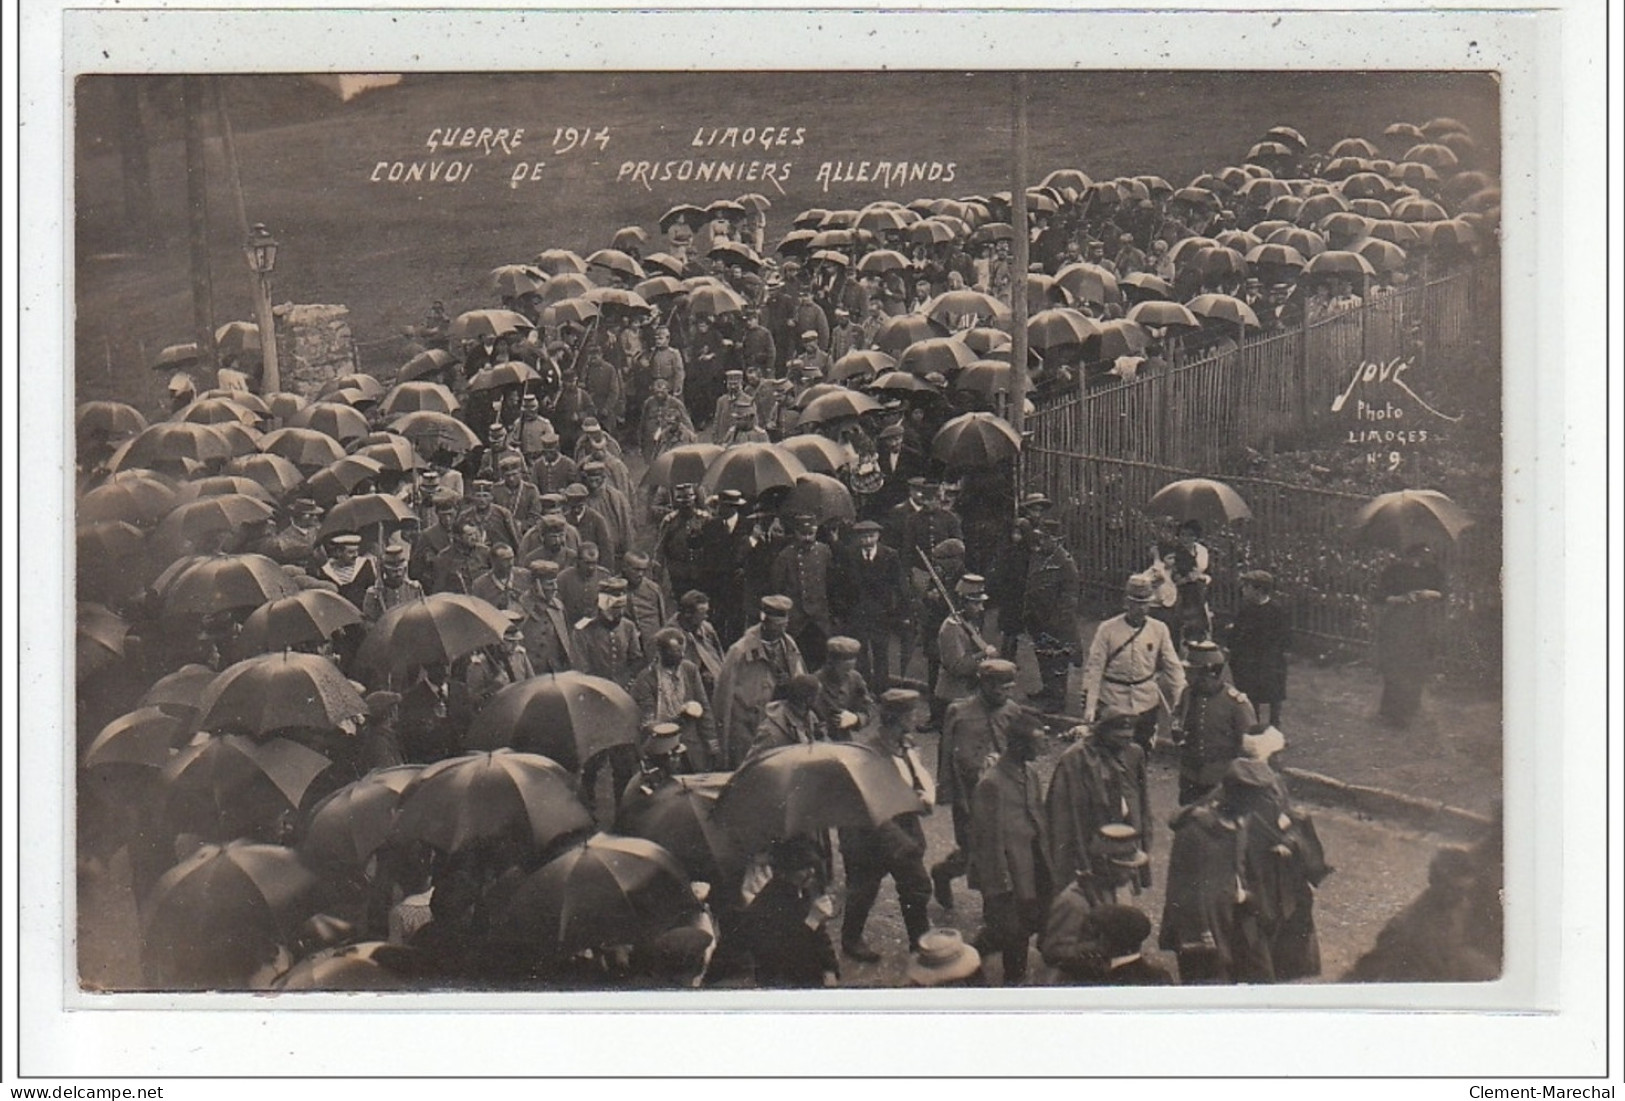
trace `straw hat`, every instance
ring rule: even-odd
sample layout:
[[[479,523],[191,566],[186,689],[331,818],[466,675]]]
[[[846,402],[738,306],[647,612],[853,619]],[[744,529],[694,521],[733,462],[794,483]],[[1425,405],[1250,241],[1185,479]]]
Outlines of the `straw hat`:
[[[918,950],[912,956],[906,972],[909,982],[917,986],[935,986],[961,980],[975,973],[981,967],[981,958],[976,949],[965,942],[957,929],[937,928],[928,931],[920,937]]]

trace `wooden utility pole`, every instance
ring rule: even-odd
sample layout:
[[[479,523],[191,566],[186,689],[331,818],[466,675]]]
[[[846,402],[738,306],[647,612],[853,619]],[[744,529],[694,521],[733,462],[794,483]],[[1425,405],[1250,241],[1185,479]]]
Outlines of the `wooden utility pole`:
[[[208,373],[210,387],[218,366],[214,336],[215,327],[210,266],[207,184],[203,123],[206,106],[205,77],[183,76],[183,103],[185,118],[185,138],[191,278],[194,315],[194,329],[200,367]]]
[[[280,392],[280,373],[268,274],[250,270],[251,292],[255,304],[256,322],[260,335],[262,362],[259,390],[263,393]],[[226,90],[220,77],[212,77],[219,131],[237,216],[240,239],[247,243],[251,232],[247,214],[240,169],[227,103]]]
[[[1013,82],[1013,132],[1011,204],[1014,235],[1011,288],[1012,300],[1012,362],[1009,420],[1019,435],[1024,426],[1028,373],[1028,307],[1027,278],[1030,250],[1027,193],[1027,78],[1025,73],[1016,73]]]

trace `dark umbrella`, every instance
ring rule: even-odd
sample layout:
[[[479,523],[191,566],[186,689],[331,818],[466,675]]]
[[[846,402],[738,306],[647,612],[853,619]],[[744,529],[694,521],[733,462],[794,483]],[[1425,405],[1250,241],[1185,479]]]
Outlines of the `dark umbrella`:
[[[680,484],[700,484],[708,468],[724,450],[720,445],[708,443],[692,443],[678,445],[663,452],[647,467],[642,479],[643,484],[669,489]]]
[[[549,952],[568,956],[587,949],[640,943],[667,930],[699,907],[680,863],[660,845],[642,838],[614,836],[600,833],[565,851],[518,885],[493,934],[500,940],[545,945]]]
[[[794,486],[797,478],[808,473],[802,462],[792,454],[772,444],[760,443],[746,443],[726,450],[707,468],[701,484],[709,494],[728,489],[737,490],[749,499],[759,496],[764,490],[779,486],[789,488]]]
[[[581,297],[572,297],[553,302],[544,308],[542,315],[544,325],[555,327],[567,324],[586,325],[600,316],[601,310],[596,303]]]
[[[1367,237],[1351,245],[1351,250],[1365,259],[1376,271],[1391,272],[1403,269],[1407,263],[1407,254],[1402,248],[1387,241],[1372,237]]]
[[[1011,347],[1012,339],[1010,334],[998,329],[986,327],[973,327],[953,334],[952,338],[963,343],[979,356],[987,356],[998,349]]]
[[[553,277],[542,297],[544,302],[550,305],[559,305],[568,301],[580,300],[582,296],[593,289],[596,285],[585,274],[567,273]],[[544,310],[543,319],[544,325],[555,325],[560,323],[556,320],[549,320],[549,315]],[[597,304],[586,302],[595,311],[591,316],[596,316]]]
[[[420,841],[446,854],[456,854],[491,842],[518,841],[534,852],[543,850],[565,836],[592,828],[592,818],[577,796],[574,776],[557,762],[539,755],[498,748],[440,761],[426,767],[403,793],[392,836],[401,840]]]
[[[981,394],[989,398],[998,393],[1008,393],[1012,385],[1012,364],[998,360],[978,360],[967,366],[953,381],[952,388]]]
[[[107,438],[120,438],[135,435],[148,427],[145,417],[134,407],[124,403],[111,401],[91,401],[80,404],[76,410],[75,423],[76,435],[82,438],[91,435],[98,435]]]
[[[1251,510],[1237,492],[1223,482],[1202,478],[1190,478],[1169,483],[1157,491],[1146,504],[1145,511],[1150,515],[1168,517],[1181,522],[1193,520],[1212,527],[1220,527],[1236,520],[1251,518]]]
[[[430,349],[415,356],[400,368],[396,376],[398,382],[413,381],[439,375],[458,361],[445,349]]]
[[[460,339],[478,339],[486,336],[503,337],[519,332],[534,329],[534,324],[525,316],[514,311],[502,309],[482,309],[465,312],[454,319],[448,330],[450,337]],[[550,280],[547,291],[551,293],[557,280]]]
[[[1187,307],[1180,303],[1154,300],[1139,302],[1128,311],[1128,318],[1148,328],[1161,328],[1173,326],[1180,326],[1193,329],[1199,327],[1200,323]]]
[[[712,819],[713,809],[731,773],[706,773],[674,777],[672,781],[655,787],[634,787],[627,795],[616,816],[615,831],[622,835],[643,838],[662,846],[678,860],[692,879],[712,883],[720,882],[739,870],[743,859],[725,830]]]
[[[271,960],[278,946],[291,943],[300,924],[314,912],[318,879],[289,848],[235,840],[225,845],[205,845],[163,875],[155,884],[142,914],[143,961],[155,986],[243,986],[257,968]]]
[[[1438,544],[1442,539],[1453,543],[1464,529],[1474,521],[1446,495],[1432,490],[1402,490],[1378,496],[1360,509],[1353,523],[1357,542],[1403,551],[1416,543]]]
[[[819,523],[837,519],[856,520],[855,506],[849,490],[839,479],[826,474],[808,473],[797,478],[796,483],[779,507],[781,514],[787,516],[802,514],[810,515]]]
[[[715,284],[708,284],[693,288],[689,295],[689,310],[692,317],[713,316],[742,312],[747,304],[739,294],[728,287]]]
[[[425,464],[418,455],[410,440],[401,436],[390,435],[382,440],[362,447],[354,454],[376,461],[384,471],[406,473],[422,468]]]
[[[937,373],[946,376],[966,367],[979,357],[964,343],[942,335],[917,341],[906,347],[898,357],[897,369],[921,376]]]
[[[375,770],[329,794],[312,808],[298,846],[301,856],[312,865],[357,869],[364,867],[375,852],[387,842],[391,834],[404,792],[422,771],[423,766],[413,764]]]
[[[348,498],[335,504],[327,515],[318,531],[319,537],[344,533],[359,533],[376,526],[387,527],[415,519],[415,514],[402,499],[391,494],[369,493]]]
[[[213,680],[200,699],[198,725],[204,729],[241,731],[261,735],[284,728],[333,729],[368,714],[366,704],[348,679],[329,658],[315,654],[286,651],[278,653],[262,653],[230,665]],[[311,615],[309,606],[301,606],[302,614]]]
[[[797,457],[810,473],[833,475],[854,461],[854,457],[848,446],[824,436],[811,433],[805,433],[784,438],[778,445]]]
[[[262,654],[273,654],[291,647],[328,640],[339,630],[362,621],[361,613],[351,602],[335,592],[319,588],[301,590],[293,595],[269,602],[251,613],[232,642],[233,653],[240,657]]]
[[[410,439],[421,452],[428,454],[440,449],[461,453],[480,445],[479,437],[463,422],[448,414],[428,411],[419,411],[407,414],[392,423],[391,430]]]
[[[441,383],[422,381],[408,381],[397,384],[381,401],[380,411],[386,418],[420,410],[430,410],[445,413],[455,413],[460,407],[460,403],[448,388]]]
[[[628,693],[613,681],[579,672],[571,671],[534,677],[505,687],[477,714],[467,736],[467,748],[487,750],[508,747],[549,757],[571,771],[579,771],[594,755],[618,745],[635,745],[641,720],[639,709]]]
[[[547,273],[531,265],[517,264],[501,265],[490,273],[491,286],[494,293],[505,298],[517,298],[527,294],[542,292],[546,287],[549,277]]]
[[[985,322],[1008,322],[1011,317],[1010,307],[988,294],[968,289],[952,290],[936,296],[921,306],[921,313],[945,326],[951,325],[951,319],[972,315]]]
[[[600,267],[617,275],[639,280],[645,278],[646,274],[640,264],[628,254],[618,249],[600,249],[588,255],[586,260],[589,270],[594,267]]]
[[[1325,239],[1314,231],[1298,227],[1275,230],[1266,238],[1266,243],[1284,245],[1292,248],[1305,257],[1313,257],[1326,249]]]
[[[1101,304],[1121,300],[1121,291],[1115,276],[1103,267],[1085,262],[1078,262],[1063,267],[1055,275],[1056,283],[1076,300]]]
[[[1196,296],[1187,304],[1190,312],[1200,318],[1227,323],[1234,326],[1256,329],[1261,327],[1256,314],[1244,301],[1233,296],[1209,293]]]
[[[189,719],[196,714],[201,695],[217,674],[208,666],[192,662],[158,679],[139,700],[141,707],[154,706],[183,719]]]
[[[274,981],[275,989],[286,992],[402,990],[415,985],[405,971],[413,965],[414,949],[381,941],[368,941],[323,950],[301,960]]]
[[[1375,269],[1363,256],[1356,252],[1334,250],[1320,253],[1312,258],[1304,269],[1304,273],[1311,276],[1334,275],[1344,276],[1357,280],[1363,277],[1375,274]]]
[[[255,424],[260,416],[252,410],[228,398],[198,398],[174,415],[171,419],[180,422],[207,424],[236,423]]]
[[[76,680],[80,682],[123,657],[125,650],[125,638],[129,630],[129,623],[100,604],[79,602],[76,613]]]
[[[167,484],[155,478],[128,478],[105,483],[89,491],[78,501],[77,518],[83,523],[111,521],[122,521],[149,528],[156,524],[177,505],[177,492]]]
[[[212,840],[224,840],[273,830],[282,815],[298,810],[313,781],[332,764],[327,757],[293,740],[278,737],[262,742],[234,734],[199,737],[176,754],[164,768],[164,818],[168,827],[177,832],[190,832]]]
[[[920,377],[904,371],[892,370],[881,375],[868,384],[868,389],[883,391],[901,391],[919,393],[937,394],[938,390]]]
[[[838,389],[814,398],[801,409],[798,424],[804,425],[819,424],[842,419],[853,418],[881,409],[880,403],[858,391],[843,389]]]
[[[1086,346],[1086,356],[1097,361],[1114,361],[1120,357],[1141,355],[1150,344],[1150,334],[1137,322],[1126,319],[1119,319],[1100,323],[1098,341]]]
[[[268,504],[275,504],[276,496],[254,479],[238,474],[221,474],[183,483],[176,492],[176,505],[185,504],[211,497],[226,495],[238,495],[247,496]]]
[[[550,277],[569,274],[584,274],[586,269],[586,263],[578,254],[570,250],[556,249],[545,249],[534,258],[532,265]]]
[[[383,464],[375,459],[357,454],[351,454],[311,474],[302,491],[302,496],[308,496],[324,507],[331,507],[342,497],[346,497],[364,483],[374,479],[383,472]]]
[[[818,742],[769,750],[749,757],[722,788],[712,818],[728,832],[742,852],[758,852],[774,840],[836,828],[861,828],[882,825],[900,814],[920,811],[919,799],[886,757],[858,743]]]
[[[499,644],[509,624],[506,615],[484,600],[463,594],[437,593],[389,609],[369,631],[356,657],[363,667],[399,674],[417,666],[450,662],[483,647]]]
[[[294,463],[279,455],[261,453],[241,456],[227,463],[223,469],[226,474],[248,478],[260,484],[275,498],[282,498],[304,482],[305,476]]]
[[[312,429],[294,426],[280,429],[267,434],[260,440],[260,450],[265,453],[277,455],[302,468],[319,468],[344,457],[345,451],[336,438]]]
[[[277,562],[267,557],[255,554],[201,556],[173,575],[161,589],[165,614],[170,616],[186,614],[204,615],[240,608],[254,608],[268,601],[295,594],[299,588]]]
[[[115,766],[133,766],[144,769],[162,770],[168,763],[173,753],[185,739],[187,727],[181,718],[155,706],[148,705],[119,716],[102,728],[84,754],[82,765],[87,769]]]
[[[1302,254],[1296,249],[1289,245],[1274,243],[1266,243],[1255,246],[1246,253],[1246,260],[1251,267],[1258,267],[1272,265],[1302,269],[1307,262]]]
[[[636,294],[646,301],[652,301],[669,298],[685,293],[681,280],[675,276],[667,274],[661,274],[642,281],[633,288]]]
[[[1099,335],[1099,328],[1096,322],[1080,311],[1064,307],[1060,307],[1035,313],[1028,321],[1028,339],[1031,347],[1040,351],[1046,351],[1057,348],[1083,345],[1090,338]]]
[[[876,332],[874,346],[892,356],[899,356],[911,345],[923,340],[949,336],[947,328],[920,314],[903,314],[891,317],[882,322]]]
[[[342,444],[366,436],[371,430],[366,417],[352,406],[332,401],[324,401],[308,405],[287,419],[285,423],[291,428],[307,428],[331,437]]]
[[[1010,425],[1001,418],[986,412],[972,412],[951,419],[935,435],[931,448],[933,457],[952,467],[977,468],[992,466],[1017,454],[1021,445],[1020,437]]]
[[[188,459],[201,463],[232,458],[232,445],[213,426],[188,422],[167,421],[152,425],[132,437],[115,458],[109,460],[109,469],[120,471],[133,468],[149,467],[154,463],[175,463],[179,460]]]
[[[667,210],[657,221],[662,233],[668,233],[674,224],[683,223],[693,229],[699,229],[707,220],[707,215],[704,209],[690,204],[680,204]]]
[[[359,395],[359,400],[376,401],[382,398],[385,392],[385,386],[374,376],[365,372],[350,372],[333,377],[324,383],[318,393],[316,401],[321,402],[329,399],[340,392],[349,391]]]
[[[877,349],[862,349],[848,352],[833,363],[830,375],[831,380],[837,382],[870,375],[878,375],[895,368],[895,358]]]

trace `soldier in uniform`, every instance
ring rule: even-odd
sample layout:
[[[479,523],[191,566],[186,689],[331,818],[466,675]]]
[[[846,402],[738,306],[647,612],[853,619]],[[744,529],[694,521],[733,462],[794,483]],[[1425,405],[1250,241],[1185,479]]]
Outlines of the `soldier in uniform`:
[[[1045,802],[1051,866],[1058,878],[1073,877],[1094,906],[1114,901],[1119,876],[1111,862],[1114,855],[1101,827],[1127,826],[1139,854],[1149,852],[1153,827],[1149,797],[1145,751],[1133,742],[1135,715],[1124,714],[1105,717],[1067,749],[1057,761]],[[1137,867],[1133,874],[1136,887],[1150,886],[1149,863]]]
[[[740,370],[726,370],[723,375],[724,391],[716,400],[710,426],[711,438],[713,442],[726,446],[729,440],[734,423],[736,401],[742,397],[749,398],[744,393],[744,372]]]
[[[1231,762],[1243,755],[1243,736],[1258,732],[1256,713],[1247,696],[1224,681],[1225,657],[1221,648],[1209,641],[1196,641],[1189,648],[1191,681],[1178,707],[1180,722],[1175,725],[1175,739],[1180,748],[1179,804],[1189,804],[1208,794],[1221,782]]]
[[[919,595],[914,609],[919,621],[918,643],[926,659],[927,683],[934,686],[937,682],[940,668],[940,644],[942,627],[954,611],[947,597],[927,575],[926,588]],[[931,549],[932,568],[948,592],[953,592],[967,572],[964,542],[951,537],[941,541]],[[934,696],[931,711],[932,727],[939,729],[945,703],[939,707]],[[971,684],[964,694],[974,690],[974,661],[969,671]],[[978,619],[977,630],[981,629],[982,621]]]
[[[872,520],[863,520],[853,528],[856,545],[842,548],[838,553],[833,596],[843,629],[862,644],[859,667],[865,679],[881,691],[890,683],[890,639],[911,629],[906,616],[904,569],[896,551],[880,544],[881,526]]]
[[[720,639],[726,644],[738,638],[745,628],[745,612],[749,606],[742,582],[741,570],[742,556],[755,526],[744,515],[745,498],[738,490],[724,490],[717,495],[713,514],[703,525],[698,536],[697,569],[693,586],[709,596],[715,610],[716,628]]]
[[[754,741],[760,720],[767,703],[780,696],[792,677],[806,671],[799,648],[787,631],[793,602],[785,595],[773,594],[760,598],[760,622],[747,629],[726,653],[717,680],[713,703],[725,758],[722,769],[736,769]]]
[[[520,608],[525,614],[523,629],[525,645],[533,666],[538,673],[559,673],[578,667],[572,627],[559,593],[558,579],[562,568],[556,562],[546,559],[532,560],[529,567],[532,590],[521,599]]]
[[[484,600],[501,610],[517,609],[524,594],[531,590],[531,582],[525,567],[515,565],[515,550],[505,543],[497,543],[490,550],[491,568],[475,578],[469,590],[471,594]]]
[[[298,498],[293,503],[290,523],[273,536],[267,549],[268,556],[285,565],[295,565],[311,569],[321,560],[317,538],[320,520],[324,511],[312,498]]]
[[[561,512],[550,512],[544,514],[533,529],[524,536],[516,553],[518,558],[532,563],[538,559],[545,559],[553,562],[562,568],[572,565],[576,561],[577,551],[568,544],[569,524]]]
[[[1033,643],[1041,680],[1040,693],[1033,702],[1042,710],[1052,713],[1065,713],[1068,667],[1083,664],[1077,624],[1079,578],[1076,564],[1059,541],[1060,523],[1046,518],[1034,533],[1033,554],[1029,564],[1025,597],[1024,622]]]
[[[449,592],[471,594],[473,581],[490,567],[490,559],[484,544],[484,530],[476,519],[465,517],[457,522],[457,532],[451,547],[435,557],[430,588],[435,593]]]
[[[558,586],[568,619],[573,622],[593,614],[597,607],[602,584],[611,578],[610,572],[599,564],[599,550],[597,544],[583,540],[576,562],[560,572]]]
[[[563,493],[566,487],[579,480],[579,469],[576,460],[561,452],[561,439],[555,431],[548,430],[540,435],[537,442],[539,450],[531,466],[532,480],[540,494]]]
[[[726,448],[745,443],[770,443],[770,434],[758,424],[758,405],[749,395],[740,394],[731,404],[727,430],[716,441]]]
[[[1040,751],[1042,728],[1030,717],[1018,715],[1007,730],[1007,744],[977,783],[973,793],[968,874],[969,885],[983,894],[984,929],[977,941],[1002,953],[1004,985],[1020,985],[1026,977],[1029,939],[1043,929],[1054,887],[1048,856],[1047,833],[1042,807],[1042,780],[1034,763]]]
[[[364,619],[369,623],[375,622],[386,612],[402,604],[425,596],[422,585],[408,577],[408,548],[402,543],[392,543],[384,547],[378,583],[369,588],[363,598],[361,609]]]
[[[1148,615],[1155,596],[1154,584],[1141,574],[1130,577],[1125,588],[1124,613],[1100,623],[1091,642],[1082,675],[1085,722],[1093,722],[1098,715],[1109,713],[1136,715],[1135,740],[1144,748],[1149,748],[1158,728],[1159,712],[1185,691],[1185,672],[1167,626]]]
[[[815,675],[819,682],[819,693],[814,705],[825,724],[832,740],[845,741],[854,740],[862,730],[870,725],[875,715],[874,698],[864,677],[858,669],[862,647],[860,640],[838,635],[829,639],[826,645],[826,660]]]
[[[534,464],[544,452],[543,441],[550,435],[555,437],[555,450],[557,442],[555,426],[541,413],[539,397],[535,394],[526,392],[520,401],[520,417],[513,424],[511,437],[521,454],[524,465]]]
[[[661,519],[655,541],[656,552],[674,592],[681,593],[699,585],[706,566],[703,555],[707,549],[703,540],[703,533],[710,516],[698,507],[695,486],[689,482],[672,486],[673,509]]]
[[[576,547],[578,554],[581,543],[591,542],[596,545],[601,556],[611,554],[614,543],[614,532],[608,519],[590,504],[591,494],[587,487],[580,483],[572,483],[564,490],[565,504],[563,515],[567,523],[575,528],[578,537]]]
[[[372,557],[360,555],[361,535],[352,533],[331,536],[327,541],[332,550],[330,556],[317,571],[315,576],[332,582],[341,596],[358,606],[363,602],[366,593],[378,580],[378,572]]]
[[[1045,514],[1053,508],[1053,502],[1043,493],[1028,493],[1018,505],[1019,515],[1014,525],[1009,544],[1003,551],[1000,566],[993,574],[995,590],[990,594],[990,604],[999,610],[999,619],[1003,636],[1003,656],[1014,660],[1022,632],[1022,612],[1025,606],[1026,587],[1032,550],[1033,536]]]
[[[830,740],[828,730],[815,708],[820,685],[814,674],[802,673],[791,677],[785,687],[783,697],[765,704],[748,756],[753,756],[775,748]]]
[[[834,556],[828,545],[816,540],[817,526],[812,515],[798,514],[793,519],[795,541],[775,558],[769,582],[773,591],[788,595],[793,601],[790,630],[807,662],[815,667],[822,662],[825,642],[834,632],[830,587]]]
[[[409,576],[431,590],[435,558],[450,549],[455,541],[458,516],[461,510],[461,498],[443,487],[433,495],[434,524],[426,528],[414,546],[409,567]]]
[[[964,574],[955,584],[955,593],[961,602],[958,614],[944,616],[937,633],[938,666],[931,705],[935,726],[940,727],[949,705],[974,693],[977,689],[978,670],[983,661],[999,656],[997,648],[988,643],[981,633],[987,602],[985,582],[980,575]]]
[[[654,637],[665,625],[670,615],[667,595],[649,575],[651,561],[648,556],[636,551],[629,551],[623,558],[622,575],[627,583],[628,615],[637,629],[645,652],[652,652]]]
[[[1017,676],[1016,665],[1005,660],[990,658],[978,664],[976,693],[949,705],[944,719],[937,766],[939,802],[946,802],[951,808],[956,849],[930,870],[937,901],[946,909],[953,909],[952,880],[965,874],[971,840],[971,807],[974,790],[983,773],[1007,744],[1007,731],[1021,711],[1010,698]]]
[[[543,510],[540,493],[535,485],[525,479],[525,464],[519,457],[509,454],[499,460],[499,481],[493,487],[493,499],[496,507],[506,509],[510,516],[515,530],[522,533],[528,531],[539,520]]]
[[[634,679],[630,693],[639,709],[645,740],[661,723],[677,724],[684,755],[695,771],[710,771],[721,752],[709,699],[698,666],[684,657],[685,637],[677,628],[666,627],[657,632],[653,641],[654,658]]]
[[[524,613],[516,608],[505,613],[509,621],[502,640],[498,645],[484,648],[470,655],[465,677],[470,699],[476,708],[481,707],[506,686],[529,679],[536,674],[523,642],[523,629]]]
[[[589,460],[580,467],[587,493],[586,504],[601,515],[608,526],[614,549],[601,545],[600,550],[610,561],[615,561],[629,549],[636,534],[636,525],[630,502],[622,491],[609,483],[607,466],[599,460]]]
[[[847,883],[847,897],[842,926],[842,951],[858,962],[877,962],[881,957],[864,941],[864,928],[885,876],[893,877],[911,952],[929,928],[927,907],[933,887],[924,862],[926,843],[921,818],[932,810],[936,796],[933,780],[920,759],[912,734],[913,717],[920,699],[918,691],[890,688],[879,697],[879,727],[859,740],[894,763],[901,777],[919,797],[919,811],[897,815],[882,826],[840,830],[839,836]]]
[[[666,625],[678,629],[684,635],[684,658],[695,663],[701,674],[709,698],[715,690],[716,679],[723,663],[724,649],[715,626],[709,620],[711,602],[704,592],[691,588],[679,598],[677,612]]]
[[[579,671],[609,680],[630,692],[634,678],[645,662],[641,640],[633,623],[626,617],[627,587],[625,579],[610,577],[601,582],[597,596],[596,614],[579,619],[575,625],[575,645],[580,661]],[[622,794],[637,771],[638,759],[635,746],[615,746],[598,754],[584,764],[581,789],[584,801],[591,807],[596,799],[596,780],[607,757],[611,769],[613,792],[618,806]]]
[[[480,525],[486,545],[505,543],[512,548],[519,544],[519,532],[512,515],[507,509],[495,503],[494,482],[487,477],[478,477],[473,480],[470,502],[460,519]]]

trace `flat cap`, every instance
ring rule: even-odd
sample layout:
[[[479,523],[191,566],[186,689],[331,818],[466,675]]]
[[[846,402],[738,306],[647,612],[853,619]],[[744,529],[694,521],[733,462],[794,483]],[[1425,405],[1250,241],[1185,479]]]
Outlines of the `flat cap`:
[[[1004,659],[994,658],[981,661],[977,667],[977,678],[1002,683],[1014,683],[1017,678],[1017,666],[1012,662]]]
[[[948,538],[940,541],[932,547],[932,556],[938,558],[946,558],[963,557],[966,553],[966,548],[964,542],[957,538]]]
[[[854,638],[838,635],[828,639],[826,645],[826,653],[833,658],[855,658],[860,654],[862,647],[860,642]]]
[[[760,607],[762,614],[778,617],[788,617],[793,609],[793,602],[791,598],[784,595],[775,594],[761,597]]]
[[[528,568],[535,580],[554,580],[561,574],[561,566],[555,561],[548,559],[537,559],[530,562]]]

